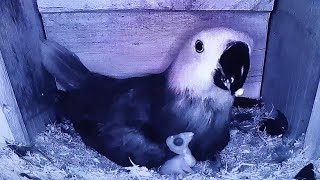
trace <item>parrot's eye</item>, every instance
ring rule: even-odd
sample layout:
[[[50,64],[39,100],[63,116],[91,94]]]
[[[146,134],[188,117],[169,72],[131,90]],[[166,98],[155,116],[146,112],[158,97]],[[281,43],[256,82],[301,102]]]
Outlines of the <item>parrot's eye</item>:
[[[195,46],[196,52],[201,53],[204,51],[204,45],[202,41],[201,40],[197,40],[195,43]]]

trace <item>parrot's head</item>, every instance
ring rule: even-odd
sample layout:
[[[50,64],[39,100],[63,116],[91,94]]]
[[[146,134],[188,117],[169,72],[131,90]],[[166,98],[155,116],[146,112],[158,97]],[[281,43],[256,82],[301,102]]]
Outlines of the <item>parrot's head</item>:
[[[225,28],[216,28],[202,31],[194,35],[188,40],[187,40],[178,53],[176,58],[171,65],[168,72],[168,83],[169,89],[179,92],[188,91],[192,96],[196,96],[202,98],[221,98],[221,96],[228,96],[233,97],[238,90],[242,88],[249,72],[251,48],[253,43],[251,38],[245,34],[240,32]]]

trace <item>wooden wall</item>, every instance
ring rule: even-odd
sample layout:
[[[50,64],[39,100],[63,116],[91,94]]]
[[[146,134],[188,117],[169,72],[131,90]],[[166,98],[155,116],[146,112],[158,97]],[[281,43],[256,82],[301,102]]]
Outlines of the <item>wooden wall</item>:
[[[114,1],[110,0],[89,0],[75,0],[71,1],[61,0],[56,0],[52,1],[48,0],[38,0],[39,8],[41,12],[58,12],[79,11],[102,10],[126,10],[141,9],[148,10],[146,9],[155,10],[220,10],[234,10],[257,11],[271,11],[273,8],[274,0],[118,0]]]
[[[317,92],[314,103],[311,115],[309,124],[307,130],[305,140],[305,146],[304,146],[306,150],[306,157],[310,159],[316,159],[320,158],[320,150],[319,152],[320,146],[320,80],[318,84]]]
[[[18,106],[15,97],[9,78],[4,62],[2,55],[0,50],[0,106],[0,146],[5,145],[5,141],[11,141],[16,140],[20,142],[28,142],[28,138],[25,126]],[[8,111],[7,107],[10,107],[11,111]],[[15,132],[17,133],[12,133]]]
[[[38,0],[39,7],[42,17],[46,34],[48,38],[57,42],[65,46],[78,55],[86,67],[95,72],[120,78],[135,76],[139,76],[150,73],[155,73],[163,71],[172,60],[168,56],[178,43],[191,36],[190,32],[207,28],[224,26],[247,33],[253,38],[254,42],[251,67],[248,79],[245,85],[245,96],[257,98],[260,97],[260,91],[265,52],[266,39],[268,27],[269,11],[272,10],[273,1],[268,0],[252,1],[235,0],[231,1],[220,1],[216,0],[212,1],[205,0],[193,1],[178,1],[174,0],[168,1],[161,0],[147,1],[140,0],[130,1],[123,0],[119,1],[102,1],[94,0],[89,2],[85,0],[68,1],[56,0],[58,1]],[[230,10],[228,11],[214,11],[216,10]]]
[[[40,52],[40,39],[44,38],[44,34],[39,14],[37,11],[36,2],[32,0],[0,0],[0,51],[2,55],[1,64],[1,81],[6,83],[0,85],[6,87],[0,91],[0,105],[6,111],[5,115],[16,141],[29,143],[29,137],[33,138],[40,131],[44,130],[46,123],[54,118],[53,108],[52,110],[53,97],[55,90],[55,86],[53,78],[44,70],[41,64],[42,56]]]
[[[270,109],[272,105],[285,113],[289,121],[289,128],[290,132],[289,137],[296,138],[306,131],[314,104],[315,99],[320,76],[320,35],[319,31],[320,27],[320,1],[316,0],[305,1],[295,0],[281,0],[276,3],[270,22],[270,30],[268,42],[265,68],[262,91],[262,96]],[[316,137],[320,137],[319,130]]]

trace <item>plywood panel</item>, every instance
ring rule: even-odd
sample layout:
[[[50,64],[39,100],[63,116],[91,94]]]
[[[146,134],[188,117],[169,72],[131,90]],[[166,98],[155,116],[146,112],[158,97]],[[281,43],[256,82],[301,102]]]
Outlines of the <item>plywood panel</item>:
[[[14,94],[8,94],[5,96],[14,96],[16,100],[17,104],[1,104],[1,108],[6,108],[5,114],[8,111],[10,115],[14,116],[16,114],[20,119],[18,107],[31,140],[37,133],[45,129],[45,124],[54,118],[53,104],[55,88],[54,80],[44,69],[41,64],[42,56],[40,49],[40,41],[44,34],[39,15],[35,6],[35,1],[31,0],[17,0],[13,1],[9,0],[1,0],[0,3],[0,50],[2,54],[5,69],[8,75]],[[24,132],[17,129],[12,129],[14,135]],[[10,123],[17,123],[12,121],[9,117]]]
[[[252,93],[246,95],[250,97],[259,97],[265,49],[269,13],[235,12],[202,11],[190,12],[178,12],[170,11],[166,12],[148,11],[109,11],[105,12],[91,12],[79,13],[75,12],[63,13],[46,13],[42,14],[45,29],[48,39],[54,40],[70,49],[78,55],[83,63],[92,71],[121,78],[136,76],[163,71],[172,60],[170,56],[180,43],[193,34],[192,32],[203,29],[223,26],[232,28],[236,30],[248,33],[254,40],[252,59],[252,67],[249,73],[249,77],[248,82],[255,85],[250,85]]]
[[[279,109],[287,116],[289,123],[289,137],[295,139],[299,137],[302,133],[305,133],[308,125],[315,99],[320,76],[320,65],[319,61],[320,57],[320,36],[319,32],[320,26],[320,1],[316,0],[305,1],[295,0],[282,0],[276,2],[278,3],[271,19],[267,53],[262,91],[262,95],[270,108],[272,104]]]
[[[1,129],[0,134],[0,148],[3,148],[1,147],[6,146],[6,141],[9,142],[15,141],[14,140],[13,134],[9,126],[8,121],[6,118],[4,113],[2,109],[0,109],[0,125]]]
[[[112,10],[135,9],[145,9],[168,10],[240,10],[267,11],[271,11],[273,7],[274,0],[182,0],[118,0],[114,1],[110,0],[75,0],[71,1],[61,0],[38,0],[39,7],[41,12],[54,12],[77,11],[100,10]]]
[[[28,139],[26,128],[24,124],[22,116],[17,103],[15,97],[12,86],[11,85],[2,56],[1,51],[0,52],[0,143],[5,143],[5,140],[14,140],[18,142],[26,144],[29,142],[29,137]]]
[[[320,150],[319,152],[320,144],[320,98],[320,81],[318,84],[318,88],[313,107],[312,112],[307,130],[306,134],[305,141],[306,157],[310,159],[316,159],[320,158]]]

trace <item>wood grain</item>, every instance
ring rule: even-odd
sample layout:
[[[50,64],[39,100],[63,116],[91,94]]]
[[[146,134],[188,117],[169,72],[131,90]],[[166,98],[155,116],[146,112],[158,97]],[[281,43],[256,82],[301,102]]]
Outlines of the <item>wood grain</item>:
[[[320,77],[320,65],[319,61],[320,57],[320,36],[319,32],[320,26],[320,1],[314,0],[307,1],[291,0],[283,0],[278,1],[277,8],[274,12],[271,20],[269,37],[268,41],[266,61],[263,82],[262,95],[269,108],[273,105],[275,108],[279,109],[286,115],[289,122],[289,133],[288,135],[290,139],[297,139],[306,131],[311,115]],[[313,136],[319,137],[319,132]],[[320,148],[318,144],[318,149]]]
[[[31,0],[18,0],[14,1],[8,0],[0,0],[0,47],[6,71],[8,75],[14,94],[7,94],[8,98],[16,98],[17,105],[12,102],[9,104],[4,104],[8,112],[13,113],[12,116],[17,116],[17,120],[11,122],[9,117],[10,123],[15,123],[11,126],[18,126],[18,120],[22,124],[19,112],[20,110],[22,118],[27,130],[28,134],[24,134],[25,132],[18,129],[12,128],[14,136],[23,133],[25,137],[29,135],[30,139],[34,139],[38,132],[45,130],[45,126],[50,120],[54,121],[54,113],[53,104],[55,88],[54,80],[44,69],[41,64],[42,56],[40,49],[40,40],[44,34],[39,15],[36,10],[35,1]]]
[[[320,145],[320,123],[319,119],[320,115],[320,81],[318,84],[317,92],[312,110],[312,111],[305,138],[305,142],[304,146],[306,150],[305,154],[307,158],[312,159],[316,159],[320,158],[320,153],[319,149]]]
[[[65,46],[78,55],[86,67],[95,72],[120,78],[135,76],[139,76],[150,73],[162,72],[172,60],[170,56],[179,44],[187,38],[191,36],[193,31],[222,26],[232,28],[236,30],[248,33],[254,40],[254,44],[252,58],[252,64],[246,87],[253,87],[245,94],[250,97],[259,97],[264,57],[269,13],[235,12],[212,12],[207,11],[185,12],[169,12],[147,11],[132,12],[130,11],[107,11],[109,12],[67,13],[46,13],[42,14],[45,29],[47,37]]]
[[[0,129],[1,127],[0,134],[0,143],[5,143],[5,140],[14,140],[18,142],[26,144],[29,143],[29,137],[28,139],[26,128],[24,124],[23,119],[16,100],[15,97],[13,89],[11,85],[7,71],[3,60],[1,50],[0,52],[0,85],[1,83],[0,90]]]
[[[140,9],[167,10],[235,10],[258,11],[271,11],[273,8],[274,0],[182,0],[119,0],[115,1],[109,0],[75,0],[71,1],[61,0],[38,0],[39,8],[41,12],[60,12],[81,11],[104,10],[109,10]]]

